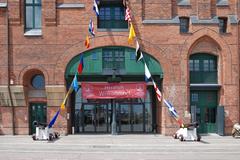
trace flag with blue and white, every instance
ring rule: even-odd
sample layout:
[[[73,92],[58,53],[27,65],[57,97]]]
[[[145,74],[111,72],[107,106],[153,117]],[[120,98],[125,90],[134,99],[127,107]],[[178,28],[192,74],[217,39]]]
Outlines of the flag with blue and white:
[[[77,92],[79,88],[78,83],[77,76],[75,74],[72,84],[72,88],[73,88],[75,92]]]
[[[165,100],[163,100],[165,104],[168,108],[169,111],[171,115],[177,119],[179,117],[175,109],[172,104],[168,101],[164,99]]]
[[[90,19],[89,26],[88,31],[89,29],[89,33],[93,36],[95,36],[95,32],[94,25],[92,19]]]
[[[93,5],[93,9],[95,12],[98,17],[99,15],[99,11],[98,6],[96,0],[94,0]]]
[[[145,62],[145,81],[148,82],[151,78],[151,74]]]

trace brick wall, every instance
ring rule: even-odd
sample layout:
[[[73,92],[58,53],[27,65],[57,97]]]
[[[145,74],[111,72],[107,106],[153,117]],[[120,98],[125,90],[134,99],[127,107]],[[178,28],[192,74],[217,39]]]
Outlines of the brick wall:
[[[191,6],[178,6],[177,1],[163,0],[130,0],[130,7],[134,15],[133,22],[140,44],[145,51],[155,57],[160,63],[164,72],[163,87],[163,95],[172,102],[175,107],[185,121],[189,121],[189,84],[188,61],[189,55],[198,52],[209,51],[219,57],[219,81],[222,86],[220,92],[220,98],[219,103],[225,106],[228,113],[226,120],[226,130],[229,134],[233,123],[239,121],[239,71],[238,36],[238,25],[231,25],[231,32],[226,34],[218,34],[218,24],[193,24],[190,33],[184,34],[179,34],[179,24],[143,24],[142,18],[154,20],[172,19],[175,15],[184,16],[196,15],[201,19],[206,19],[210,20],[214,14],[222,16],[226,16],[232,14],[237,14],[236,9],[237,4],[230,0],[228,7],[217,7],[211,0],[191,0]],[[24,29],[22,4],[15,0],[9,0],[10,37],[9,53],[11,56],[13,65],[11,69],[14,85],[23,85],[23,77],[29,70],[36,69],[42,71],[46,79],[46,85],[57,85],[64,86],[65,82],[64,75],[67,64],[73,57],[87,50],[84,46],[83,42],[87,33],[87,26],[90,18],[92,18],[96,28],[97,20],[95,14],[92,10],[92,1],[86,0],[77,1],[72,0],[71,3],[82,3],[86,6],[84,8],[60,9],[56,7],[56,0],[43,1],[42,36],[36,37],[30,37],[24,36]],[[91,42],[91,48],[115,45],[125,46],[135,48],[127,43],[128,32],[110,32],[100,31],[96,29],[96,36]],[[6,85],[7,79],[6,57],[7,51],[4,42],[6,38],[6,30],[5,17],[3,16],[6,12],[0,9],[0,56],[5,58],[0,59],[1,64],[0,69],[0,85]],[[166,134],[172,134],[177,128],[176,122],[170,118],[164,105],[158,104],[160,109],[158,111],[158,120],[161,133]],[[10,107],[1,107],[1,115],[7,118],[10,121],[0,121],[1,128],[0,129],[2,134],[11,134],[11,111]],[[28,127],[26,118],[23,116],[16,120],[17,126],[23,129],[16,129],[18,134],[27,134]],[[67,121],[66,117],[67,113],[63,113],[59,119],[62,123],[57,123],[56,127],[63,133],[67,133]],[[51,102],[52,106],[48,109],[48,122],[55,112],[60,99],[56,98],[56,102]],[[27,114],[27,106],[20,106],[15,111],[22,115]],[[70,1],[58,0],[57,4]]]

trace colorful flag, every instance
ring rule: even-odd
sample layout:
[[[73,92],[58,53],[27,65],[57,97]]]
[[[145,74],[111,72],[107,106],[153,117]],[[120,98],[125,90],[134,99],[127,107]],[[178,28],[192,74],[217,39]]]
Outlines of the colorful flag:
[[[136,61],[140,61],[143,57],[143,55],[140,49],[140,47],[138,41],[136,43],[136,54],[135,52],[136,57]]]
[[[98,6],[96,0],[94,0],[93,5],[93,9],[95,12],[98,17],[99,15],[99,11]]]
[[[157,96],[158,101],[161,102],[162,95],[156,84],[152,78],[153,85]]]
[[[131,21],[131,19],[130,10],[128,6],[126,9],[125,16],[125,20],[129,22]]]
[[[89,33],[93,36],[95,36],[95,35],[94,25],[92,19],[90,19],[89,26],[88,31],[89,29]]]
[[[150,72],[145,62],[145,81],[148,82],[150,80],[151,76]]]
[[[83,55],[81,53],[80,57],[80,61],[78,67],[78,74],[81,74],[83,70],[84,66]]]
[[[130,44],[134,43],[133,42],[134,37],[136,37],[136,36],[132,23],[131,24],[129,33],[128,42]]]
[[[65,105],[68,97],[70,94],[71,92],[72,94],[73,89],[74,88],[70,87],[62,103],[60,108],[62,109],[60,110],[64,110],[65,109]],[[71,83],[71,85],[72,85],[72,84]]]
[[[73,88],[75,92],[77,92],[79,88],[78,84],[77,75],[75,74],[72,84],[72,88]]]
[[[174,118],[178,120],[178,116],[179,117],[176,111],[172,105],[171,103],[164,99],[165,100],[163,100],[166,106],[167,106],[170,113]]]
[[[60,112],[60,108],[50,122],[48,126],[48,128],[51,128],[54,124]]]
[[[86,48],[89,48],[90,46],[90,40],[88,35],[87,35],[85,40],[85,44]]]

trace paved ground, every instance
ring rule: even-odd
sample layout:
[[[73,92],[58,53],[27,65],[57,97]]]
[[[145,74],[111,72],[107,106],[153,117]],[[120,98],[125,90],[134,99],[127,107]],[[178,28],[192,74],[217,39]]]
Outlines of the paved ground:
[[[156,160],[160,159],[167,160],[183,160],[181,159],[190,160],[205,160],[209,159],[214,160],[236,160],[240,159],[240,139],[234,139],[231,137],[221,137],[216,135],[212,136],[203,136],[202,142],[181,142],[170,137],[159,135],[119,135],[115,136],[107,135],[68,135],[70,136],[65,136],[54,142],[40,141],[33,141],[30,136],[0,136],[0,160],[76,160],[129,160]]]

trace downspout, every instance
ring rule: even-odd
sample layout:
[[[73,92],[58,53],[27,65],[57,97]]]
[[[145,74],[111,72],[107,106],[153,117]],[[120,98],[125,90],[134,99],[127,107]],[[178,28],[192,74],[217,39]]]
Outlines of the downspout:
[[[9,95],[10,101],[10,106],[12,110],[12,135],[15,135],[15,114],[13,102],[11,90],[10,86],[11,82],[10,84],[11,78],[10,79],[11,73],[11,59],[9,46],[10,44],[10,39],[9,37],[10,33],[9,35],[10,30],[9,23],[9,16],[8,11],[9,13],[8,7],[7,5],[6,16],[7,33],[6,31],[7,34],[6,38],[7,40],[6,39],[7,42],[6,47],[7,45],[7,56],[8,62],[7,60],[8,65],[7,63],[8,69],[8,85],[7,83]],[[8,5],[8,0],[7,3]]]

